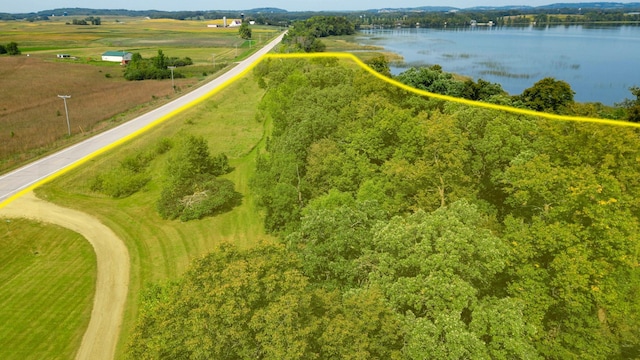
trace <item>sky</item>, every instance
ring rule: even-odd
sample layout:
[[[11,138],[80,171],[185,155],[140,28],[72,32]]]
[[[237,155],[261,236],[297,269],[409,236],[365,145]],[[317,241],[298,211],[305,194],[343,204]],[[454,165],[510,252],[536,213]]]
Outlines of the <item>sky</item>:
[[[362,10],[382,8],[397,8],[427,6],[449,6],[459,8],[481,6],[529,5],[534,6],[546,5],[557,2],[568,3],[584,2],[589,0],[468,0],[456,1],[434,0],[309,0],[305,1],[297,0],[250,0],[216,1],[190,0],[186,1],[164,0],[118,0],[100,1],[78,0],[31,0],[9,1],[3,0],[0,6],[0,13],[24,13],[61,8],[121,9],[134,10],[164,10],[168,11],[189,10],[245,10],[264,7],[274,7],[292,11],[351,10]]]

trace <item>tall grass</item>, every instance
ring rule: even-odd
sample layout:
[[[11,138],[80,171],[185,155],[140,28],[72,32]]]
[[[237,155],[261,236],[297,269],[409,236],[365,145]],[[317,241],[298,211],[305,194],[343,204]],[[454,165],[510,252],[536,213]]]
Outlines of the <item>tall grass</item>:
[[[0,359],[71,359],[79,347],[82,337],[90,319],[96,278],[96,257],[90,244],[79,234],[51,225],[45,225],[25,220],[14,220],[0,219],[0,302]]]

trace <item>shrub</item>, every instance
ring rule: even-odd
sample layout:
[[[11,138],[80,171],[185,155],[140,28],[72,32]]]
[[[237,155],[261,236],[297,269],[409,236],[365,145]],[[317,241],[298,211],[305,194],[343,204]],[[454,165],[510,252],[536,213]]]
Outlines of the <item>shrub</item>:
[[[167,164],[166,171],[166,182],[156,205],[159,215],[165,219],[174,219],[179,218],[183,221],[201,218],[223,210],[234,205],[240,198],[240,194],[234,190],[234,185],[231,181],[224,179],[219,179],[215,177],[227,173],[231,170],[226,154],[220,154],[214,157],[210,156],[207,141],[203,138],[190,135],[184,138],[177,144]]]
[[[106,173],[96,176],[90,184],[90,189],[93,191],[100,192],[108,196],[115,198],[125,198],[137,192],[145,186],[152,178],[146,173],[136,173],[122,167],[118,167]]]
[[[227,156],[223,153],[221,153],[216,156],[212,158],[212,175],[218,176],[226,174],[232,171],[232,169],[229,164]]]

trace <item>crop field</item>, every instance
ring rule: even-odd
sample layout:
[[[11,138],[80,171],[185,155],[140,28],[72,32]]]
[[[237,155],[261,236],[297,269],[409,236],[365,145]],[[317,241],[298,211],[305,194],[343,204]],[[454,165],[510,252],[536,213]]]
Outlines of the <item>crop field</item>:
[[[178,70],[187,77],[175,80],[178,94],[215,76],[221,69],[250,52],[260,41],[265,42],[277,34],[278,28],[263,27],[254,29],[254,41],[250,43],[240,39],[236,29],[206,28],[207,23],[202,21],[149,20],[141,18],[102,18],[102,25],[94,26],[66,25],[72,19],[59,17],[47,22],[26,22],[6,21],[0,22],[0,37],[5,42],[16,42],[23,54],[18,56],[0,56],[0,94],[3,100],[0,105],[0,173],[14,168],[27,161],[132,118],[175,97],[170,80],[151,80],[130,83],[123,78],[123,69],[120,65],[101,61],[101,53],[111,50],[123,50],[140,53],[145,58],[155,56],[160,49],[168,57],[190,57],[195,64]],[[68,106],[71,135],[69,137],[64,104],[58,95],[70,95]],[[57,59],[56,54],[69,54],[72,59]]]
[[[96,260],[92,247],[83,237],[71,231],[55,226],[42,224],[24,220],[2,220],[0,232],[0,290],[0,359],[71,359],[77,350],[90,318],[95,288]]]

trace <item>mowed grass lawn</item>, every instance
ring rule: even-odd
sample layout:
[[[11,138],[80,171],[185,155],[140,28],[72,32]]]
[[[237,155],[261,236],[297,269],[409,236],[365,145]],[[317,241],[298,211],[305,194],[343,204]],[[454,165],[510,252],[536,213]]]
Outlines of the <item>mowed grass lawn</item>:
[[[75,355],[90,319],[96,280],[96,256],[90,244],[81,235],[57,226],[16,219],[0,219],[0,359],[70,359]]]
[[[130,292],[118,352],[121,356],[131,330],[135,324],[140,293],[147,284],[162,282],[174,279],[183,273],[193,259],[209,252],[220,242],[230,242],[243,246],[251,246],[261,240],[270,241],[270,237],[264,233],[262,216],[257,209],[252,195],[248,188],[248,180],[254,171],[257,152],[267,125],[257,115],[257,105],[264,93],[249,74],[200,104],[179,114],[155,127],[148,132],[105,154],[93,159],[82,166],[43,186],[36,191],[39,197],[67,207],[75,208],[97,217],[123,239],[129,250],[131,261],[131,275]],[[237,190],[243,195],[242,204],[231,211],[200,220],[186,222],[162,220],[155,210],[155,204],[160,194],[164,171],[169,153],[160,155],[151,162],[148,172],[153,178],[141,191],[127,198],[116,200],[90,190],[90,184],[95,177],[117,167],[125,157],[149,151],[165,138],[174,139],[189,134],[201,136],[207,139],[212,156],[223,151],[228,156],[234,171],[224,176],[234,181]]]

